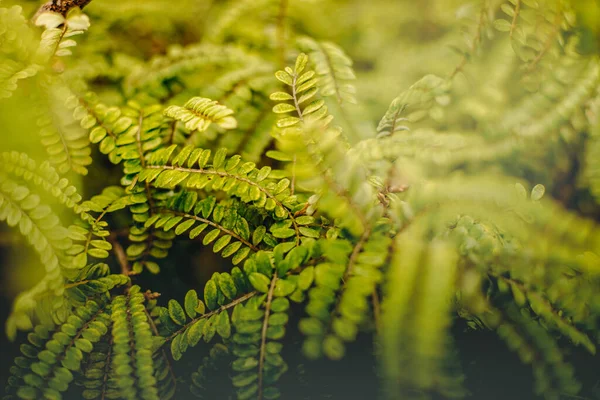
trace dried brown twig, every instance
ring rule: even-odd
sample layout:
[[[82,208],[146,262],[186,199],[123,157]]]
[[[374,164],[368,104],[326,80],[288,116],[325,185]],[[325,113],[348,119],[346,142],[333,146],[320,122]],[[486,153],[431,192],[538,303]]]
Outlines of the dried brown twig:
[[[92,1],[90,0],[50,0],[39,8],[32,19],[35,20],[37,16],[44,12],[50,11],[60,13],[65,17],[69,10],[75,7],[78,7],[82,9]]]

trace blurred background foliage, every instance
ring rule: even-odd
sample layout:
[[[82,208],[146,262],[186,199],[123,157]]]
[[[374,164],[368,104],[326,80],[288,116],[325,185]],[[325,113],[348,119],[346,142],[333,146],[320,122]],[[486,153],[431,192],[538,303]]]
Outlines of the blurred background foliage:
[[[355,127],[347,131],[354,142],[374,135],[377,124],[392,99],[426,74],[448,77],[461,65],[465,48],[471,46],[478,25],[480,2],[460,0],[292,0],[287,3],[288,29],[321,40],[331,41],[342,47],[354,62],[358,103],[346,109],[347,124]],[[77,57],[60,61],[87,75],[104,103],[117,104],[122,101],[122,92],[105,84],[121,80],[145,61],[192,43],[226,41],[258,51],[279,47],[277,29],[280,2],[272,0],[233,1],[187,0],[94,0],[85,9],[93,25],[84,37],[78,38]],[[455,79],[455,101],[451,106],[437,109],[431,117],[440,124],[452,124],[467,131],[482,132],[482,120],[492,125],[484,134],[494,135],[500,110],[519,106],[511,103],[523,91],[533,92],[544,77],[543,73],[527,87],[511,75],[514,56],[507,45],[508,39],[488,24],[480,33],[482,44],[468,56],[478,58],[474,63],[467,62]],[[600,210],[592,199],[584,180],[578,179],[582,153],[582,143],[579,139],[569,140],[569,132],[565,132],[566,143],[529,149],[525,159],[517,154],[502,161],[497,167],[512,175],[545,185],[548,192],[569,208],[600,222]],[[517,396],[530,391],[531,372],[503,349],[492,335],[469,332],[458,344],[466,349],[462,356],[473,393],[485,386],[486,399],[529,398]],[[34,85],[24,84],[10,99],[2,101],[0,108],[0,149],[25,151],[34,159],[45,159],[45,151],[38,140],[39,96]],[[36,257],[18,235],[10,235],[4,225],[0,225],[0,261],[2,312],[6,316],[12,298],[19,292],[32,286],[43,274]],[[175,249],[174,269],[164,268],[168,276],[161,275],[158,291],[178,288],[206,280],[222,261],[206,252],[200,260],[189,246]],[[598,54],[600,38],[600,0],[572,0],[582,34],[579,51],[589,55]],[[69,179],[81,189],[86,198],[99,192],[106,182],[105,169],[94,163],[87,178],[70,173]],[[595,388],[598,363],[592,358],[574,353],[575,362],[592,368],[582,378],[587,380],[587,387]],[[21,5],[26,16],[33,16],[42,2],[2,0],[2,6]],[[499,6],[503,1],[488,0],[490,13],[486,18],[495,19],[502,16]],[[196,78],[211,83],[221,71],[215,71]],[[473,383],[481,379],[486,368],[497,368],[498,376],[485,374],[485,383]],[[10,349],[2,360],[3,374],[11,359]],[[348,392],[361,393],[357,385],[349,384]],[[510,379],[513,389],[504,385],[505,379]],[[117,185],[119,176],[107,178]],[[58,63],[53,68],[62,69],[66,66]],[[278,63],[277,54],[273,54],[273,63]],[[3,349],[9,346],[3,338]]]

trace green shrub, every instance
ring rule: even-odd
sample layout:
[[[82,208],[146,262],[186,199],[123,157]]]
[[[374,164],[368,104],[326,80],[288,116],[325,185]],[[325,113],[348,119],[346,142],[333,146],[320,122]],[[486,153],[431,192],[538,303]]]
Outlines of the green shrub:
[[[45,276],[16,298],[5,328],[11,340],[28,331],[7,386],[8,398],[57,399],[70,392],[77,398],[178,399],[196,396],[244,399],[292,398],[303,390],[315,398],[295,361],[286,360],[286,348],[296,346],[306,359],[341,360],[360,335],[373,342],[382,397],[393,399],[468,396],[450,328],[460,318],[472,329],[493,330],[534,374],[534,392],[550,399],[577,395],[582,388],[566,355],[572,344],[594,354],[600,335],[600,229],[597,222],[600,198],[600,82],[595,3],[525,0],[466,2],[326,1],[147,1],[143,6],[117,0],[75,1],[49,2],[29,21],[32,5],[0,7],[0,92],[4,135],[0,160],[0,219],[26,238],[39,257]],[[165,295],[154,292],[189,258],[203,270],[215,260],[213,253],[227,260],[201,283],[181,283]],[[185,358],[195,347],[205,349],[205,357]],[[179,362],[185,362],[187,375],[175,376]],[[291,388],[281,388],[280,378],[291,382]],[[39,131],[39,141],[28,134]]]

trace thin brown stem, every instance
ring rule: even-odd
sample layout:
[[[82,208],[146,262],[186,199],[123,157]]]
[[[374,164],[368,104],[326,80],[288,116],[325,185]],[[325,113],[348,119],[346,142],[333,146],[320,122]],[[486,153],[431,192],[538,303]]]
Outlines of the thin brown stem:
[[[169,144],[173,144],[177,127],[177,125],[179,121],[175,119],[174,119],[171,124],[170,127],[170,131],[168,137],[168,142]]]
[[[376,332],[379,333],[380,331],[380,313],[381,311],[379,294],[376,287],[373,291],[371,296],[372,300],[373,308],[373,315],[375,324]]]
[[[515,9],[510,29],[509,36],[512,39],[514,31],[515,30],[521,6],[521,0],[516,0]]]
[[[560,10],[557,10],[557,14],[556,14],[552,31],[548,36],[541,51],[540,52],[527,68],[530,73],[550,49],[559,32],[561,21],[562,23],[562,14]]]
[[[480,43],[482,37],[483,29],[485,22],[486,7],[485,2],[481,9],[477,26],[475,35],[471,43],[469,50],[469,52],[464,54],[460,62],[456,67],[450,76],[450,79],[454,78],[458,73],[462,71],[464,67],[467,63],[469,58],[469,54],[475,52]]]
[[[362,250],[365,243],[369,237],[371,232],[369,228],[365,228],[365,229],[359,240],[354,247],[349,259],[347,268],[344,274],[343,280],[345,283],[352,272],[352,270],[359,254]]]
[[[111,235],[108,238],[109,242],[111,242],[116,257],[119,264],[121,268],[121,274],[129,277],[131,273],[131,269],[128,261],[127,256],[121,244],[116,238]],[[127,287],[131,287],[131,282],[130,280]]]

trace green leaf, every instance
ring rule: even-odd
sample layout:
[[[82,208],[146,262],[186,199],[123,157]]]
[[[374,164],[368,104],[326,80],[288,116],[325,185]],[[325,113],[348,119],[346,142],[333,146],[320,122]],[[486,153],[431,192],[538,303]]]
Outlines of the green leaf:
[[[285,297],[293,293],[296,288],[296,284],[287,280],[283,279],[278,279],[276,283],[275,282],[274,296],[279,297]]]
[[[493,26],[499,31],[506,32],[510,31],[511,27],[511,23],[509,21],[502,19],[498,19],[493,21]]]
[[[294,106],[290,104],[284,103],[280,103],[273,107],[273,112],[278,114],[283,113],[292,112],[296,110]]]
[[[257,227],[253,233],[252,237],[252,241],[253,245],[257,246],[263,239],[266,232],[266,227],[263,225],[261,225]]]
[[[271,310],[274,312],[281,312],[285,311],[289,308],[290,304],[289,300],[287,298],[283,297],[274,298],[271,304]]]
[[[531,192],[531,199],[534,201],[538,201],[543,197],[545,193],[545,189],[544,185],[538,184],[536,185],[535,185]]]
[[[270,150],[266,152],[266,156],[270,158],[278,161],[282,161],[286,162],[294,160],[293,159],[293,157],[283,152],[272,150]]]
[[[295,231],[294,229],[286,228],[283,228],[275,230],[272,233],[273,237],[283,239],[291,237],[295,235]]]
[[[204,340],[206,343],[210,342],[216,333],[216,318],[218,318],[218,315],[213,315],[213,316],[209,318],[204,326],[203,331]]]
[[[296,223],[299,225],[308,225],[314,223],[315,220],[314,217],[310,216],[301,216],[297,218],[296,219]]]
[[[226,311],[222,311],[219,315],[216,328],[217,332],[222,338],[226,339],[230,337],[231,333],[231,327],[230,322],[229,315]]]
[[[240,249],[242,245],[242,243],[237,241],[230,244],[222,251],[221,256],[225,258],[229,257],[230,256]]]
[[[186,294],[184,302],[185,311],[190,318],[195,318],[197,314],[197,311],[196,311],[199,306],[199,301],[197,293],[195,290],[189,290]]]
[[[295,64],[294,71],[296,74],[300,74],[304,69],[308,61],[308,56],[304,53],[300,53],[297,58]]]
[[[235,298],[237,292],[235,284],[230,274],[225,272],[220,274],[217,278],[218,284],[219,287],[225,296],[231,300]]]
[[[94,248],[92,249],[88,249],[88,254],[96,258],[101,258],[99,259],[107,258],[109,255],[108,251],[101,249]]]
[[[175,232],[176,235],[179,235],[183,233],[189,229],[190,227],[194,225],[195,221],[195,220],[190,219],[183,222],[176,227]]]
[[[277,121],[277,126],[280,128],[284,128],[289,127],[295,125],[300,121],[299,118],[295,117],[284,117],[286,118],[282,118]]]
[[[293,98],[290,94],[283,92],[274,92],[269,96],[271,100],[278,101],[282,101],[293,100]]]
[[[344,357],[345,351],[345,347],[342,341],[337,337],[333,335],[328,335],[323,342],[323,351],[325,355],[329,358],[333,360],[339,360]]]
[[[218,306],[217,301],[218,291],[216,283],[211,278],[206,284],[204,290],[204,298],[206,305],[210,310],[215,310]]]
[[[186,317],[183,309],[179,303],[175,300],[171,299],[168,303],[168,309],[169,315],[173,321],[177,324],[181,326],[185,324],[186,320]]]
[[[299,227],[299,231],[302,235],[307,237],[314,238],[318,239],[320,236],[319,232],[313,229],[305,227]]]
[[[90,341],[86,339],[80,338],[75,341],[75,346],[79,349],[84,352],[89,353],[93,350],[93,346],[91,342]]]
[[[102,141],[107,135],[107,130],[102,127],[97,126],[99,127],[96,127],[91,131],[89,136],[90,142],[94,143],[98,143]]]
[[[181,351],[180,350],[180,343],[182,339],[182,335],[177,335],[173,340],[170,347],[173,359],[176,361],[180,359],[182,355]]]
[[[303,290],[307,290],[312,284],[314,279],[314,268],[313,266],[309,266],[302,270],[303,271],[299,274],[297,284],[299,289]]]
[[[256,179],[257,182],[260,182],[268,177],[271,172],[271,168],[268,166],[263,166],[258,172]]]
[[[223,148],[220,148],[215,154],[213,160],[213,168],[217,169],[221,167],[223,164],[225,160],[227,153],[227,149]]]
[[[239,372],[247,371],[256,368],[258,365],[258,361],[256,358],[252,357],[247,357],[249,358],[240,358],[234,361],[232,365],[233,370]]]
[[[190,346],[194,346],[198,343],[202,336],[203,332],[204,326],[206,323],[206,319],[200,319],[192,324],[190,328],[188,330],[188,335],[187,335],[189,342]]]
[[[320,99],[321,100],[316,100],[307,105],[303,112],[304,115],[306,115],[314,112],[320,109],[324,104],[324,100]]]
[[[208,226],[208,224],[203,224],[199,225],[192,230],[190,231],[189,236],[190,239],[193,239],[200,235]]]
[[[206,235],[203,239],[203,245],[207,245],[214,241],[219,235],[221,231],[217,228],[215,228]]]
[[[257,290],[263,293],[267,293],[269,289],[270,281],[270,279],[264,275],[260,273],[259,273],[254,272],[249,275],[249,280],[253,287]]]
[[[227,245],[228,245],[231,240],[232,237],[229,235],[225,235],[221,237],[220,237],[215,243],[213,247],[213,252],[218,253]]]
[[[291,76],[287,73],[284,71],[278,71],[275,73],[275,77],[280,81],[288,85],[288,86],[292,86],[293,85],[293,81]]]

